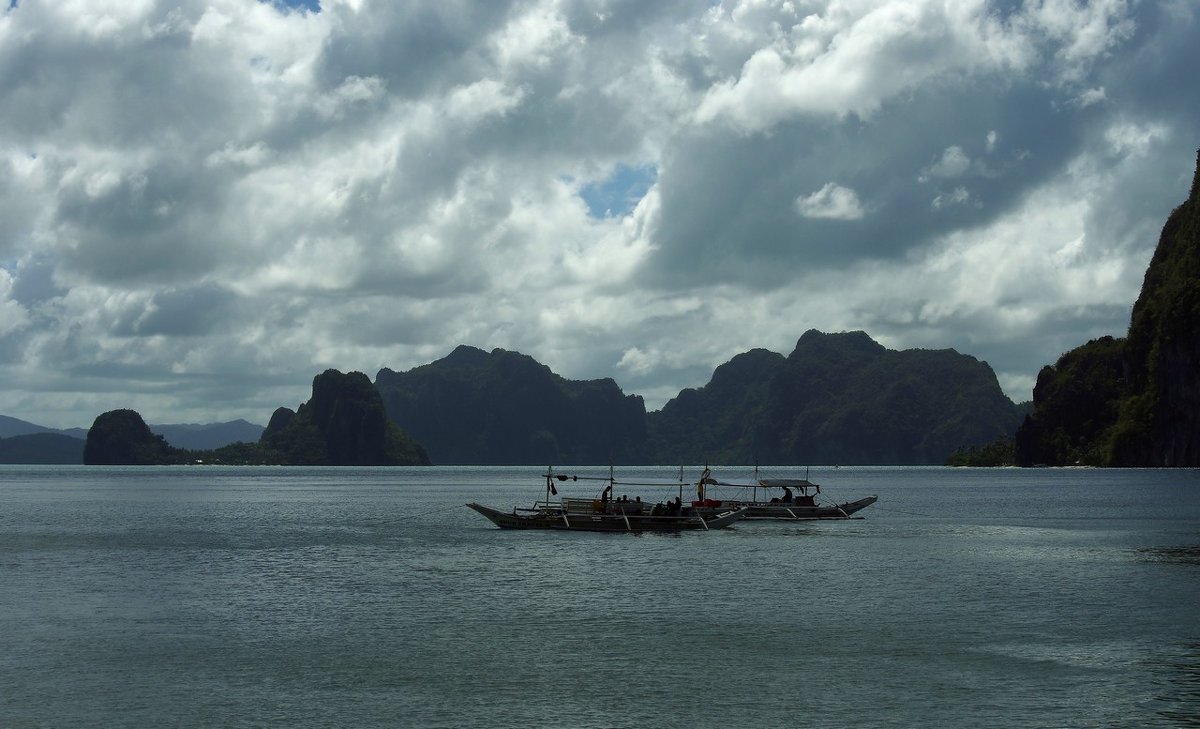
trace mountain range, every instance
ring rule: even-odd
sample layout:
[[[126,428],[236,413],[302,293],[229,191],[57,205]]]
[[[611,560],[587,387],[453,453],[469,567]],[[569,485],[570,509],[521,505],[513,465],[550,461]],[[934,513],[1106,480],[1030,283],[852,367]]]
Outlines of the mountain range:
[[[381,368],[375,382],[390,418],[423,445],[436,464],[674,464],[679,463],[848,464],[941,464],[957,448],[983,444],[1014,432],[1024,412],[1003,394],[989,365],[952,350],[888,350],[862,332],[827,334],[812,330],[802,336],[788,357],[759,348],[740,355],[717,368],[708,385],[683,391],[659,411],[647,413],[642,397],[624,394],[612,379],[567,381],[527,355],[500,349],[489,352],[462,345],[442,359],[401,373]]]
[[[89,429],[81,428],[55,429],[0,414],[0,463],[80,464]],[[171,446],[191,450],[210,450],[238,442],[257,443],[265,428],[240,419],[226,422],[206,424],[170,424],[148,425],[153,434],[162,436]]]
[[[176,450],[209,451],[237,442],[266,446],[253,452],[253,459],[270,452],[283,456],[282,462],[390,462],[394,457],[438,464],[538,465],[723,463],[730,464],[942,464],[953,451],[1013,435],[1024,412],[1003,394],[989,365],[952,350],[888,350],[861,331],[827,334],[811,330],[802,335],[789,356],[755,348],[717,367],[706,386],[683,390],[659,411],[647,412],[641,396],[625,394],[613,379],[567,380],[527,355],[502,349],[487,352],[463,344],[441,359],[401,373],[381,368],[373,385],[387,419],[403,432],[384,436],[381,427],[362,428],[374,410],[361,386],[372,387],[366,376],[329,371],[314,380],[314,400],[296,413],[280,407],[266,429],[241,420],[209,425],[151,425],[148,430]],[[52,430],[6,417],[0,424],[22,438]],[[399,446],[410,435],[404,456],[380,456],[382,444],[358,442],[368,436]],[[0,439],[0,462],[10,444],[15,458],[30,458],[31,444],[10,443]],[[327,412],[325,390],[338,390],[341,404]],[[78,438],[56,443],[66,452],[79,453]],[[80,462],[67,454],[39,462]],[[54,442],[37,445],[53,451]]]
[[[87,433],[87,428],[56,429],[36,424],[8,416],[0,415],[0,438],[7,438],[26,435],[52,433],[85,440]]]
[[[834,334],[806,331],[788,357],[764,350],[748,351],[716,369],[710,382],[699,390],[686,390],[647,419],[656,462],[698,462],[796,464],[943,464],[953,451],[1013,434],[1024,412],[1003,393],[989,365],[952,349],[889,351],[861,331]]]

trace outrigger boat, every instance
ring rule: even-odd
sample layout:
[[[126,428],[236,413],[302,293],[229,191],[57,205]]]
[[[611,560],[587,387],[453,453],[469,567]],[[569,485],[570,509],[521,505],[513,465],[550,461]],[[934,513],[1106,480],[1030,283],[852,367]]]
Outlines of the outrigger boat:
[[[845,503],[820,504],[816,503],[816,495],[820,493],[820,486],[806,479],[761,479],[756,476],[749,482],[733,482],[719,480],[713,477],[710,470],[706,468],[697,482],[697,499],[691,502],[694,509],[705,514],[728,509],[747,508],[745,519],[752,520],[824,520],[861,518],[852,515],[877,501],[879,496],[873,495]],[[750,499],[715,499],[707,497],[707,490],[709,486],[751,489],[752,493]],[[763,499],[758,498],[760,489],[769,494],[782,489],[782,495]]]
[[[655,484],[616,481],[611,472],[608,477],[590,477],[552,473],[552,469],[545,474],[545,496],[530,508],[514,508],[510,513],[476,503],[465,504],[503,529],[542,529],[609,532],[675,532],[689,530],[708,530],[725,528],[743,518],[749,512],[747,507],[698,509],[683,504],[681,496],[668,503],[651,505],[637,497],[631,501],[625,495],[618,500],[611,497],[614,485],[651,487]],[[607,481],[599,499],[565,498],[551,502],[551,496],[557,496],[555,481]],[[682,481],[679,485],[682,495]]]

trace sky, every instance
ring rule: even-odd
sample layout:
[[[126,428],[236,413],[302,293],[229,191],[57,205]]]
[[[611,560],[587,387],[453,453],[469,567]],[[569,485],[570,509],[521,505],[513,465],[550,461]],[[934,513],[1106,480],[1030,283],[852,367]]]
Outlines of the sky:
[[[1028,400],[1039,369],[1092,337],[1123,334],[1164,221],[1187,196],[1200,144],[1200,4],[1192,0],[939,0],[441,0],[309,0],[289,4],[241,0],[9,0],[0,18],[0,413],[53,427],[86,427],[103,411],[131,407],[157,423],[269,420],[274,409],[307,401],[313,377],[324,370],[401,371],[442,358],[460,344],[523,352],[570,380],[610,377],[654,411],[683,388],[704,386],[716,366],[753,347],[789,354],[804,331],[862,331],[891,349],[953,349],[988,362],[1013,401]]]

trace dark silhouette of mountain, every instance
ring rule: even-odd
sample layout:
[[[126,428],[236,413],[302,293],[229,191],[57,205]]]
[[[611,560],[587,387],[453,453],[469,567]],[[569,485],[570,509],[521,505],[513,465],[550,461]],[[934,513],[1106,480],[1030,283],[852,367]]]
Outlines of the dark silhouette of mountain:
[[[14,418],[0,415],[0,439],[37,435],[42,436],[61,436],[52,438],[46,437],[7,443],[0,447],[0,463],[82,463],[82,454],[89,431],[81,428],[55,429]],[[257,443],[264,428],[241,419],[227,422],[208,424],[180,424],[148,425],[152,433],[163,436],[171,447],[189,450],[213,450],[236,442]]]
[[[276,410],[259,443],[264,447],[281,455],[283,463],[291,465],[428,465],[430,461],[424,449],[397,425],[389,421],[380,395],[367,376],[359,372],[344,373],[330,369],[314,378],[311,399],[294,412],[286,408]]]
[[[87,430],[82,428],[55,429],[7,416],[0,415],[0,438],[6,438],[15,436],[42,433],[54,433],[64,435],[82,440],[86,438]]]
[[[151,431],[162,436],[174,447],[196,450],[213,450],[236,442],[257,443],[265,430],[263,426],[250,423],[242,419],[227,422],[206,424],[150,424]]]
[[[1189,198],[1169,215],[1145,275],[1142,289],[1134,307],[1126,339],[1104,337],[1065,353],[1055,365],[1042,368],[1035,387],[1033,409],[1015,436],[1018,464],[1083,464],[1123,466],[1200,466],[1200,150]]]
[[[38,425],[32,423],[7,416],[0,415],[0,438],[6,438],[15,436],[26,435],[37,433],[46,433],[53,432],[54,429]]]
[[[1013,432],[1020,421],[1020,410],[1004,395],[989,365],[952,350],[888,350],[861,331],[827,335],[812,329],[803,335],[788,358],[761,350],[743,354],[718,368],[709,384],[698,390],[686,390],[657,413],[650,413],[650,428],[658,453],[681,462],[808,464],[940,464],[959,447],[981,445]]]
[[[782,355],[763,349],[755,349],[739,355],[716,368],[708,384],[698,389],[689,388],[682,391],[659,411],[648,413],[648,427],[652,451],[661,463],[754,463],[749,436],[756,417],[769,403],[771,383],[784,368],[786,361]]]
[[[97,417],[89,431],[83,452],[83,463],[89,465],[150,465],[176,462],[177,457],[172,449],[161,436],[154,435],[136,410],[121,409],[103,413]]]
[[[444,359],[400,373],[382,369],[375,380],[390,416],[426,446],[439,464],[546,464],[567,465],[619,463],[861,463],[887,464],[942,463],[955,448],[980,445],[1012,433],[1021,419],[1017,407],[1002,393],[988,364],[950,350],[893,352],[859,332],[827,335],[810,330],[789,357],[756,348],[718,367],[706,387],[685,390],[658,412],[647,414],[640,396],[624,395],[611,379],[580,382],[563,379],[528,356],[499,349],[490,353],[462,345]]]
[[[1047,366],[1040,371],[1034,390],[1035,409],[1025,419],[1016,436],[1017,459],[1020,465],[1044,464],[1053,465],[1084,464],[1100,465],[1108,460],[1104,452],[1109,434],[1117,419],[1121,401],[1127,394],[1125,340],[1103,337],[1063,354],[1054,366]]]
[[[295,412],[285,408],[278,409],[258,443],[237,442],[209,450],[190,450],[170,446],[162,436],[152,432],[138,413],[132,410],[109,411],[98,417],[89,431],[83,454],[83,463],[134,465],[200,463],[306,465],[428,465],[429,460],[421,446],[387,419],[379,394],[365,374],[355,372],[343,374],[335,370],[328,370],[314,378],[312,398]]]
[[[528,356],[497,348],[490,353],[468,346],[460,346],[443,359],[400,373],[381,368],[375,381],[390,418],[425,446],[434,462],[441,464],[543,464],[570,465],[646,462],[645,408],[641,397],[624,394],[613,380],[567,381]]]
[[[0,463],[9,464],[79,464],[83,462],[85,440],[55,432],[40,432],[30,434],[18,435],[0,439]]]

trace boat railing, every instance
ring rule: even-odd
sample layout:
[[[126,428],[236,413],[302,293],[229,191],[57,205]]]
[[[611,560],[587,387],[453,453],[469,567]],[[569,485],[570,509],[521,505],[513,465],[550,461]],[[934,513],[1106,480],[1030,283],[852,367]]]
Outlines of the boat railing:
[[[549,508],[561,508],[569,514],[611,514],[642,515],[648,511],[648,507],[644,502],[636,501],[630,501],[572,498],[563,498],[559,504],[548,503]]]

